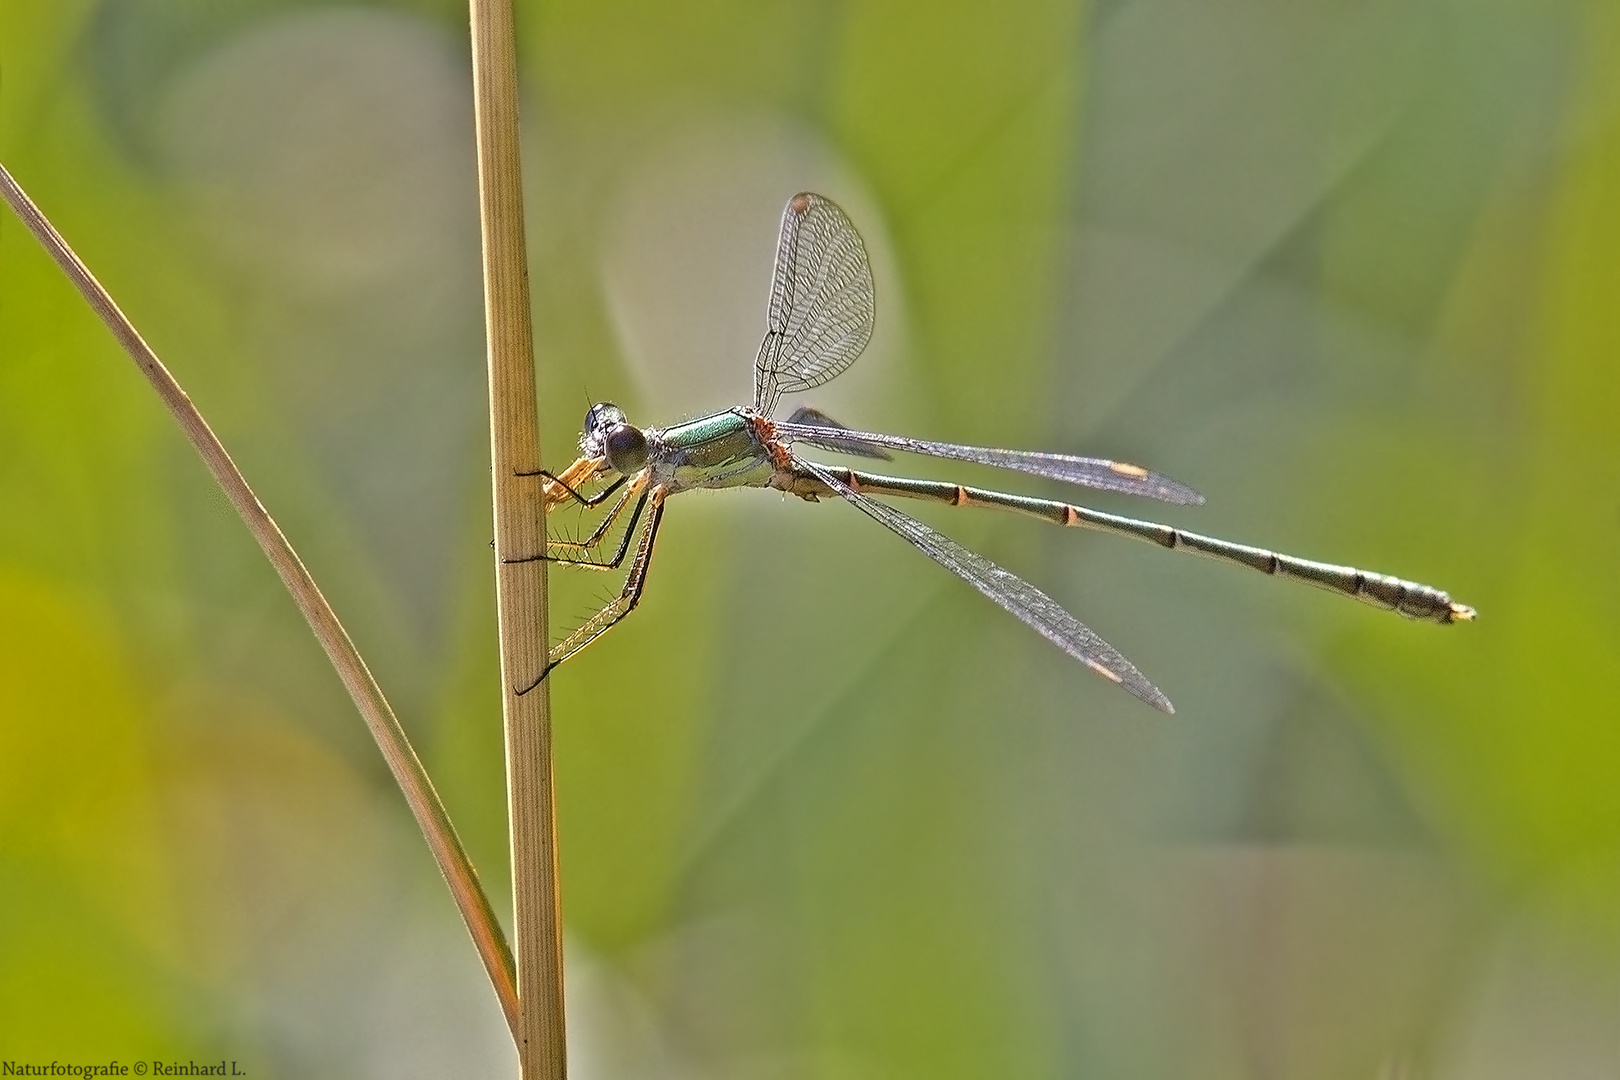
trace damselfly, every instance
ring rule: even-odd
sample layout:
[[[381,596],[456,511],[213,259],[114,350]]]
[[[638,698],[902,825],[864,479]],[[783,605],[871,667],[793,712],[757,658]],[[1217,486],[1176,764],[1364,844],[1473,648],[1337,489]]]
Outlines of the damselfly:
[[[581,541],[550,540],[541,558],[600,570],[617,569],[635,547],[621,594],[551,649],[544,670],[524,692],[635,609],[640,599],[667,498],[695,488],[768,487],[812,501],[834,494],[894,532],[1095,672],[1164,712],[1173,712],[1169,699],[1112,646],[1028,582],[870,495],[1014,510],[1058,524],[1115,533],[1315,585],[1418,620],[1442,623],[1473,620],[1475,612],[1434,587],[1353,568],[1311,561],[1070,504],[950,483],[887,476],[813,462],[800,455],[800,445],[871,459],[889,459],[891,450],[989,465],[1113,492],[1146,496],[1174,504],[1201,505],[1204,497],[1177,481],[1132,464],[1060,454],[971,447],[847,429],[814,409],[800,408],[783,422],[771,419],[780,394],[812,390],[839,375],[857,359],[871,337],[875,318],[874,284],[863,241],[843,211],[823,196],[801,192],[784,210],[768,310],[768,329],[755,361],[753,402],[665,428],[636,428],[613,403],[595,404],[586,415],[578,460],[561,474],[544,473],[546,510],[571,501],[595,508],[620,493],[595,530]],[[629,518],[611,555],[613,526],[628,511]],[[606,484],[590,495],[581,494],[594,481]]]

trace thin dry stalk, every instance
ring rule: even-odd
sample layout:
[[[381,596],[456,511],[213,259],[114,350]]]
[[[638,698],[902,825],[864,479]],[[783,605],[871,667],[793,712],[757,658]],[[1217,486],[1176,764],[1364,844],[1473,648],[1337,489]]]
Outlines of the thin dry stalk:
[[[511,954],[499,924],[443,806],[391,708],[330,606],[295,552],[189,398],[106,291],[4,167],[0,165],[0,194],[62,269],[152,385],[281,578],[364,719],[410,807],[469,930],[510,1025],[516,1033],[521,1012]]]
[[[496,570],[514,897],[514,936],[522,1013],[517,1047],[524,1080],[563,1080],[566,1073],[562,941],[555,824],[549,683],[544,681],[520,697],[515,689],[529,687],[547,663],[549,639],[545,561],[507,562],[545,551],[545,490],[533,473],[541,469],[521,179],[516,55],[511,0],[470,0],[470,9],[488,345]]]

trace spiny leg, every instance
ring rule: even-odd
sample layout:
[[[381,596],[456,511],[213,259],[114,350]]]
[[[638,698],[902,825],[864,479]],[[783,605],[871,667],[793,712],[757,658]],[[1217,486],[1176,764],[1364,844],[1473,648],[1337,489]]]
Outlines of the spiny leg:
[[[646,489],[647,475],[644,471],[632,479],[627,490],[607,513],[591,536],[582,541],[553,540],[548,538],[546,553],[504,560],[508,563],[523,563],[543,560],[578,566],[589,569],[615,569],[621,564],[647,499]],[[617,551],[611,560],[604,562],[591,558],[589,553],[599,546],[626,506],[634,498],[635,508]],[[557,554],[559,548],[567,554]]]
[[[646,490],[647,477],[643,472],[630,482],[630,486],[607,514],[592,535],[583,541],[548,540],[545,556],[530,556],[515,561],[535,561],[539,559],[596,570],[615,570],[622,562],[648,498]],[[626,506],[634,498],[635,504],[630,520],[623,533],[617,550],[611,559],[604,562],[591,557],[589,553],[599,546]]]
[[[592,559],[587,556],[576,558],[553,554],[546,555],[546,560],[584,569],[606,571],[617,569],[623,561],[645,506],[649,499],[649,493],[642,491],[637,499],[629,521],[622,534],[619,545],[612,558],[604,562]],[[599,544],[608,523],[604,523],[591,538],[577,545],[585,552]],[[617,516],[619,509],[635,493],[627,492],[614,509],[613,516]],[[576,546],[568,542],[558,541],[557,545]]]
[[[558,488],[567,496],[587,508],[595,508],[626,483],[626,478],[622,475],[600,491],[590,496],[581,495],[577,490],[561,477],[542,469],[531,472],[519,472],[514,475],[521,477],[544,477],[547,482],[545,490],[548,503],[546,510],[553,509],[553,504],[567,501],[565,497],[555,494]]]
[[[530,691],[548,676],[551,671],[584,648],[629,614],[638,604],[644,587],[646,574],[663,511],[667,489],[661,486],[649,492],[652,507],[642,531],[635,555],[620,595],[550,650],[547,664],[539,676],[528,686],[516,692],[520,697]]]

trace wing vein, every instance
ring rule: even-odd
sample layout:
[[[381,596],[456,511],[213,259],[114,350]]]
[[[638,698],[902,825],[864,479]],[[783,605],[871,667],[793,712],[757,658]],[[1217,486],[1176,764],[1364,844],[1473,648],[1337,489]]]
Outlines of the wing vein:
[[[887,505],[862,496],[823,467],[795,456],[793,461],[856,508],[903,538],[924,554],[971,585],[976,590],[1067,653],[1147,703],[1169,714],[1174,711],[1169,699],[1144,676],[1127,658],[1035,586],[911,517]]]
[[[843,211],[825,197],[802,192],[789,201],[783,215],[767,316],[767,333],[756,358],[754,407],[769,416],[780,394],[807,390],[826,383],[853,364],[870,340],[875,321],[875,296],[868,256],[858,232]]]
[[[778,436],[823,444],[826,440],[889,448],[917,454],[988,465],[1072,483],[1094,489],[1143,496],[1181,505],[1202,505],[1204,497],[1191,488],[1171,478],[1134,465],[1109,460],[1053,453],[967,446],[843,428],[834,429],[815,424],[796,423],[791,420],[774,424]]]

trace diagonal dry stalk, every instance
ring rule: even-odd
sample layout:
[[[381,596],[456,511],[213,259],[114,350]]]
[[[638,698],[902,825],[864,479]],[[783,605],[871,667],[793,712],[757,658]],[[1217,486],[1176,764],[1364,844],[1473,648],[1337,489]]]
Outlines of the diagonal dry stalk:
[[[520,696],[515,689],[531,686],[549,659],[545,561],[508,562],[545,552],[545,491],[535,473],[541,468],[523,207],[517,72],[511,0],[469,0],[477,136],[491,418],[491,445],[498,610],[514,898],[514,935],[521,1017],[516,1041],[524,1080],[563,1080],[566,1074],[562,942],[555,820],[549,682],[543,681]]]
[[[69,278],[156,391],[284,583],[363,717],[414,815],[469,930],[515,1038],[521,1014],[512,957],[496,917],[443,806],[390,706],[334,613],[290,544],[272,519],[190,399],[107,292],[4,167],[0,165],[0,194]]]

